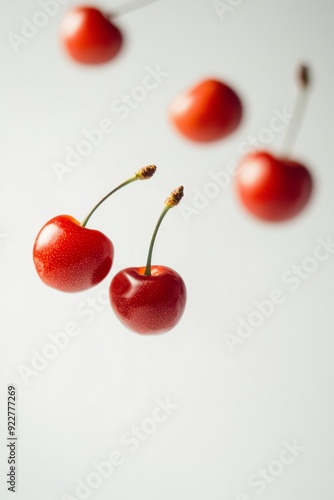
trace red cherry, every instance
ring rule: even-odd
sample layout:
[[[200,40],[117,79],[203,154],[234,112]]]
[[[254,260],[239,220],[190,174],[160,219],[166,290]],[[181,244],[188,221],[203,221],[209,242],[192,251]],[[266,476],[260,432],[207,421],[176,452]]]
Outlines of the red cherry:
[[[238,126],[242,117],[242,104],[237,94],[231,88],[221,81],[211,79],[203,81],[187,91],[177,96],[173,101],[170,107],[169,114],[171,121],[182,135],[191,140],[198,142],[208,142],[221,139],[232,133]]]
[[[61,28],[61,39],[67,51],[72,58],[78,62],[86,64],[97,64],[107,62],[116,56],[122,45],[122,35],[119,29],[100,11],[94,7],[84,6],[79,7],[75,7],[68,11],[63,20]]]
[[[112,306],[116,314],[124,326],[129,329],[138,333],[145,334],[153,334],[166,332],[171,329],[178,323],[182,316],[185,308],[186,300],[186,287],[180,275],[170,268],[162,266],[151,266],[151,275],[145,275],[145,267],[134,267],[125,269],[116,274],[111,283],[109,293]]]
[[[111,305],[116,315],[126,328],[141,334],[154,334],[163,333],[173,328],[180,320],[184,312],[186,301],[186,287],[180,275],[168,267],[151,265],[152,252],[156,236],[161,223],[168,210],[178,204],[183,196],[183,186],[172,192],[165,202],[165,207],[160,216],[152,237],[149,249],[146,267],[135,267],[124,269],[114,276],[109,289],[109,293]]]
[[[79,292],[95,286],[105,278],[111,269],[114,253],[113,243],[102,233],[96,230],[83,227],[76,219],[67,215],[59,215],[47,222],[37,235],[33,250],[33,258],[36,269],[42,281],[49,286],[65,292]]]
[[[238,167],[236,181],[237,191],[241,200],[244,205],[252,214],[261,219],[267,221],[283,221],[291,218],[298,214],[306,205],[311,195],[313,183],[311,175],[308,169],[301,164],[286,158],[277,158],[271,154],[265,151],[258,151],[249,154],[244,157]]]
[[[81,224],[75,219],[68,215],[60,215],[47,222],[38,233],[33,248],[33,259],[37,273],[45,284],[53,288],[66,292],[77,292],[85,290],[98,284],[107,276],[112,266],[114,251],[112,243],[104,234],[96,230],[85,227],[90,218],[99,206],[116,191],[137,180],[143,180],[151,178],[156,170],[155,165],[149,165],[137,171],[134,176],[124,182],[110,192],[96,204]]]
[[[261,219],[267,221],[285,221],[299,214],[308,202],[313,190],[313,182],[312,177],[307,167],[293,160],[286,154],[276,157],[266,151],[256,151],[245,156],[241,161],[237,169],[236,186],[240,199],[249,212]],[[303,65],[298,68],[298,75],[299,89],[293,115],[295,117],[287,132],[283,149],[287,151],[291,150],[297,134],[305,108],[305,100],[310,82],[309,68]]]

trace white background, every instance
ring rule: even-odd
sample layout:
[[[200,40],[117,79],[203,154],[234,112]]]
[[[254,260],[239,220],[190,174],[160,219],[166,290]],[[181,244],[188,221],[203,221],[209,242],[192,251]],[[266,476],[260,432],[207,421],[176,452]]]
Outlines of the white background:
[[[108,64],[93,68],[76,65],[64,54],[59,43],[59,27],[63,14],[74,1],[60,7],[58,14],[15,54],[6,34],[21,31],[24,17],[31,19],[40,8],[36,0],[9,2],[1,1],[1,193],[0,240],[1,332],[0,446],[1,498],[13,498],[3,479],[8,470],[6,442],[6,385],[16,383],[18,392],[18,465],[17,500],[57,500],[76,497],[77,478],[83,481],[95,470],[92,463],[105,461],[113,450],[121,451],[124,461],[89,497],[95,500],[255,500],[260,497],[272,500],[332,498],[334,457],[333,410],[333,333],[334,253],[293,290],[281,277],[314,253],[318,238],[334,237],[333,220],[333,27],[334,3],[330,0],[244,0],[220,17],[211,0],[161,0],[117,19],[127,40],[120,55]],[[105,297],[112,275],[123,267],[144,265],[150,236],[167,194],[181,183],[185,188],[184,206],[198,207],[198,191],[204,193],[213,172],[222,172],[230,160],[238,160],[238,144],[268,127],[274,108],[291,112],[296,95],[295,68],[301,60],[311,65],[314,79],[305,120],[294,150],[294,157],[310,166],[316,181],[316,191],[309,208],[291,222],[271,225],[260,223],[244,212],[234,194],[233,179],[195,215],[186,218],[180,207],[170,212],[159,233],[152,261],[172,267],[181,274],[188,288],[188,304],[182,320],[174,330],[161,336],[147,338],[124,330],[105,301],[96,313],[87,303],[87,298]],[[42,285],[32,263],[32,247],[39,228],[52,217],[65,212],[81,220],[103,195],[149,162],[159,167],[152,181],[130,185],[102,206],[89,223],[107,234],[115,244],[115,259],[111,275],[97,288],[76,295],[63,294]],[[229,83],[240,93],[246,110],[242,126],[230,138],[209,146],[194,145],[178,136],[167,120],[168,104],[177,93],[212,75]],[[116,128],[60,183],[53,168],[54,161],[64,162],[67,145],[73,147],[84,138],[81,130],[94,128],[106,117],[112,119]],[[285,301],[231,353],[223,336],[226,331],[235,335],[239,317],[246,319],[255,308],[253,302],[268,299],[273,289],[281,289]],[[81,332],[43,369],[23,381],[18,366],[31,367],[33,348],[40,352],[50,342],[49,333],[63,332],[70,321],[76,322]],[[124,120],[111,111],[111,103],[141,83],[148,69],[158,66],[168,75]],[[151,415],[158,401],[168,399],[178,408],[133,452],[122,441],[122,436]],[[248,483],[249,477],[279,458],[286,440],[304,449],[260,492]],[[268,148],[279,153],[284,132],[276,134]],[[101,0],[98,5],[112,11],[118,4]]]

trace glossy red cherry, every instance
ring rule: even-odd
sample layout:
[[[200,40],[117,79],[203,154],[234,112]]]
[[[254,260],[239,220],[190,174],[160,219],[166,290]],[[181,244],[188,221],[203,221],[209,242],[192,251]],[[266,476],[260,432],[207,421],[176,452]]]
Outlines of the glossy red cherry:
[[[179,321],[183,314],[186,302],[186,290],[185,285],[180,275],[170,268],[162,266],[152,266],[151,271],[151,275],[145,275],[145,267],[129,268],[123,270],[117,273],[113,279],[110,286],[110,298],[112,306],[119,319],[126,328],[141,334],[154,334],[166,332],[174,327]]]
[[[191,140],[204,143],[219,140],[231,134],[239,126],[242,116],[242,105],[240,99],[234,90],[223,82],[213,79],[209,79],[201,82],[189,90],[175,97],[171,105],[169,111],[169,115],[172,122],[176,128],[182,135]]]
[[[243,158],[238,167],[236,180],[237,192],[243,204],[252,214],[261,219],[267,221],[283,221],[291,218],[298,214],[305,206],[308,202],[312,192],[312,188],[313,184],[311,175],[308,169],[303,165],[286,158],[278,158],[266,151],[258,151],[249,154]]]
[[[97,208],[110,196],[118,190],[135,181],[148,179],[153,175],[156,169],[155,165],[149,165],[136,172],[134,176],[121,184],[109,193],[97,203],[82,223],[68,215],[60,215],[53,218],[44,225],[37,235],[33,249],[33,259],[36,270],[41,280],[47,285],[58,290],[66,292],[79,292],[90,288],[98,284],[107,276],[113,263],[114,249],[112,242],[102,233],[94,229],[89,229],[85,227],[90,218]]]
[[[105,278],[111,269],[114,253],[113,243],[101,232],[83,227],[76,219],[67,215],[59,215],[46,223],[37,236],[33,250],[33,258],[37,272],[44,283],[49,286],[65,292],[78,292],[95,286]]]
[[[170,268],[163,266],[151,265],[152,250],[158,229],[167,211],[178,203],[183,195],[183,188],[180,187],[172,193],[165,203],[165,207],[159,219],[151,240],[146,267],[133,267],[122,270],[115,275],[110,285],[109,292],[112,308],[119,319],[126,328],[140,334],[157,334],[169,331],[181,320],[186,304],[186,288],[183,280],[180,275]]]
[[[309,169],[304,165],[290,158],[288,154],[276,156],[266,151],[257,151],[248,154],[241,160],[236,172],[236,189],[242,203],[249,212],[260,219],[266,221],[276,222],[288,220],[301,212],[307,204],[312,194],[313,188],[313,180]],[[297,121],[301,122],[304,109],[306,91],[309,85],[309,69],[305,66],[300,66],[298,76],[302,92],[299,93],[295,107],[293,127],[289,127],[285,142],[285,150],[290,149],[296,137],[297,128]]]
[[[97,64],[104,63],[112,59],[117,55],[121,48],[123,39],[120,31],[101,11],[94,7],[86,6],[78,6],[71,9],[66,13],[61,26],[61,40],[69,55],[78,62],[86,64]]]

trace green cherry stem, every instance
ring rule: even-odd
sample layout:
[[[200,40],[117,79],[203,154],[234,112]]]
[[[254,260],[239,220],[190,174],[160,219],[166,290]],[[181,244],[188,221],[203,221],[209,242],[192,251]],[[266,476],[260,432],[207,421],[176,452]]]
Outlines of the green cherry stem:
[[[156,165],[149,165],[142,168],[135,173],[134,176],[125,181],[111,191],[98,202],[89,213],[80,225],[85,228],[89,220],[98,207],[108,198],[113,194],[120,189],[133,182],[139,180],[145,180],[151,178],[154,174],[156,170]]]
[[[310,69],[305,65],[300,65],[298,69],[297,80],[298,78],[299,89],[295,103],[293,111],[292,123],[289,124],[283,143],[282,149],[286,155],[290,154],[293,148],[305,114],[307,99],[309,93],[310,81]]]
[[[153,233],[150,244],[148,254],[144,275],[151,276],[151,266],[152,254],[155,241],[158,231],[162,221],[167,213],[170,209],[178,204],[182,198],[184,193],[184,189],[182,185],[179,188],[175,189],[165,201],[165,205],[161,213]]]

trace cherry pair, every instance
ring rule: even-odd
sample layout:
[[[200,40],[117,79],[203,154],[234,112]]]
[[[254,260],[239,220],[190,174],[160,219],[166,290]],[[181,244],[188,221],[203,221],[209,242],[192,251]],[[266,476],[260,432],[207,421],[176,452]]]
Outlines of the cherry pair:
[[[260,219],[267,221],[285,221],[300,213],[309,201],[313,187],[312,177],[307,167],[298,162],[291,160],[288,154],[278,157],[264,150],[259,150],[248,154],[241,160],[236,172],[236,189],[240,200],[249,212]],[[213,79],[204,81],[187,91],[179,95],[173,100],[169,112],[170,119],[180,134],[193,141],[201,143],[207,143],[224,138],[236,130],[242,120],[242,104],[237,94],[227,84]],[[296,102],[294,113],[294,128],[289,127],[289,133],[286,137],[286,143],[290,142],[289,147],[285,146],[285,150],[289,151],[297,132],[296,121],[303,115],[306,93],[309,87],[309,69],[305,66],[300,66],[298,76],[301,91]]]
[[[97,203],[82,223],[68,215],[60,215],[53,218],[44,225],[37,235],[33,249],[33,259],[37,273],[46,285],[64,292],[79,292],[90,288],[101,282],[108,274],[113,264],[114,248],[110,239],[98,230],[86,228],[87,223],[94,212],[104,201],[121,188],[137,180],[151,179],[157,168],[153,165],[149,165],[137,171],[135,175],[114,189]],[[164,209],[155,228],[149,249],[146,267],[128,268],[117,273],[112,280],[109,291],[111,304],[120,321],[129,329],[139,333],[162,333],[171,329],[178,323],[184,311],[186,300],[186,288],[181,276],[166,266],[151,266],[152,252],[156,236],[161,223],[168,210],[178,204],[183,195],[183,187],[179,187],[166,199]]]

